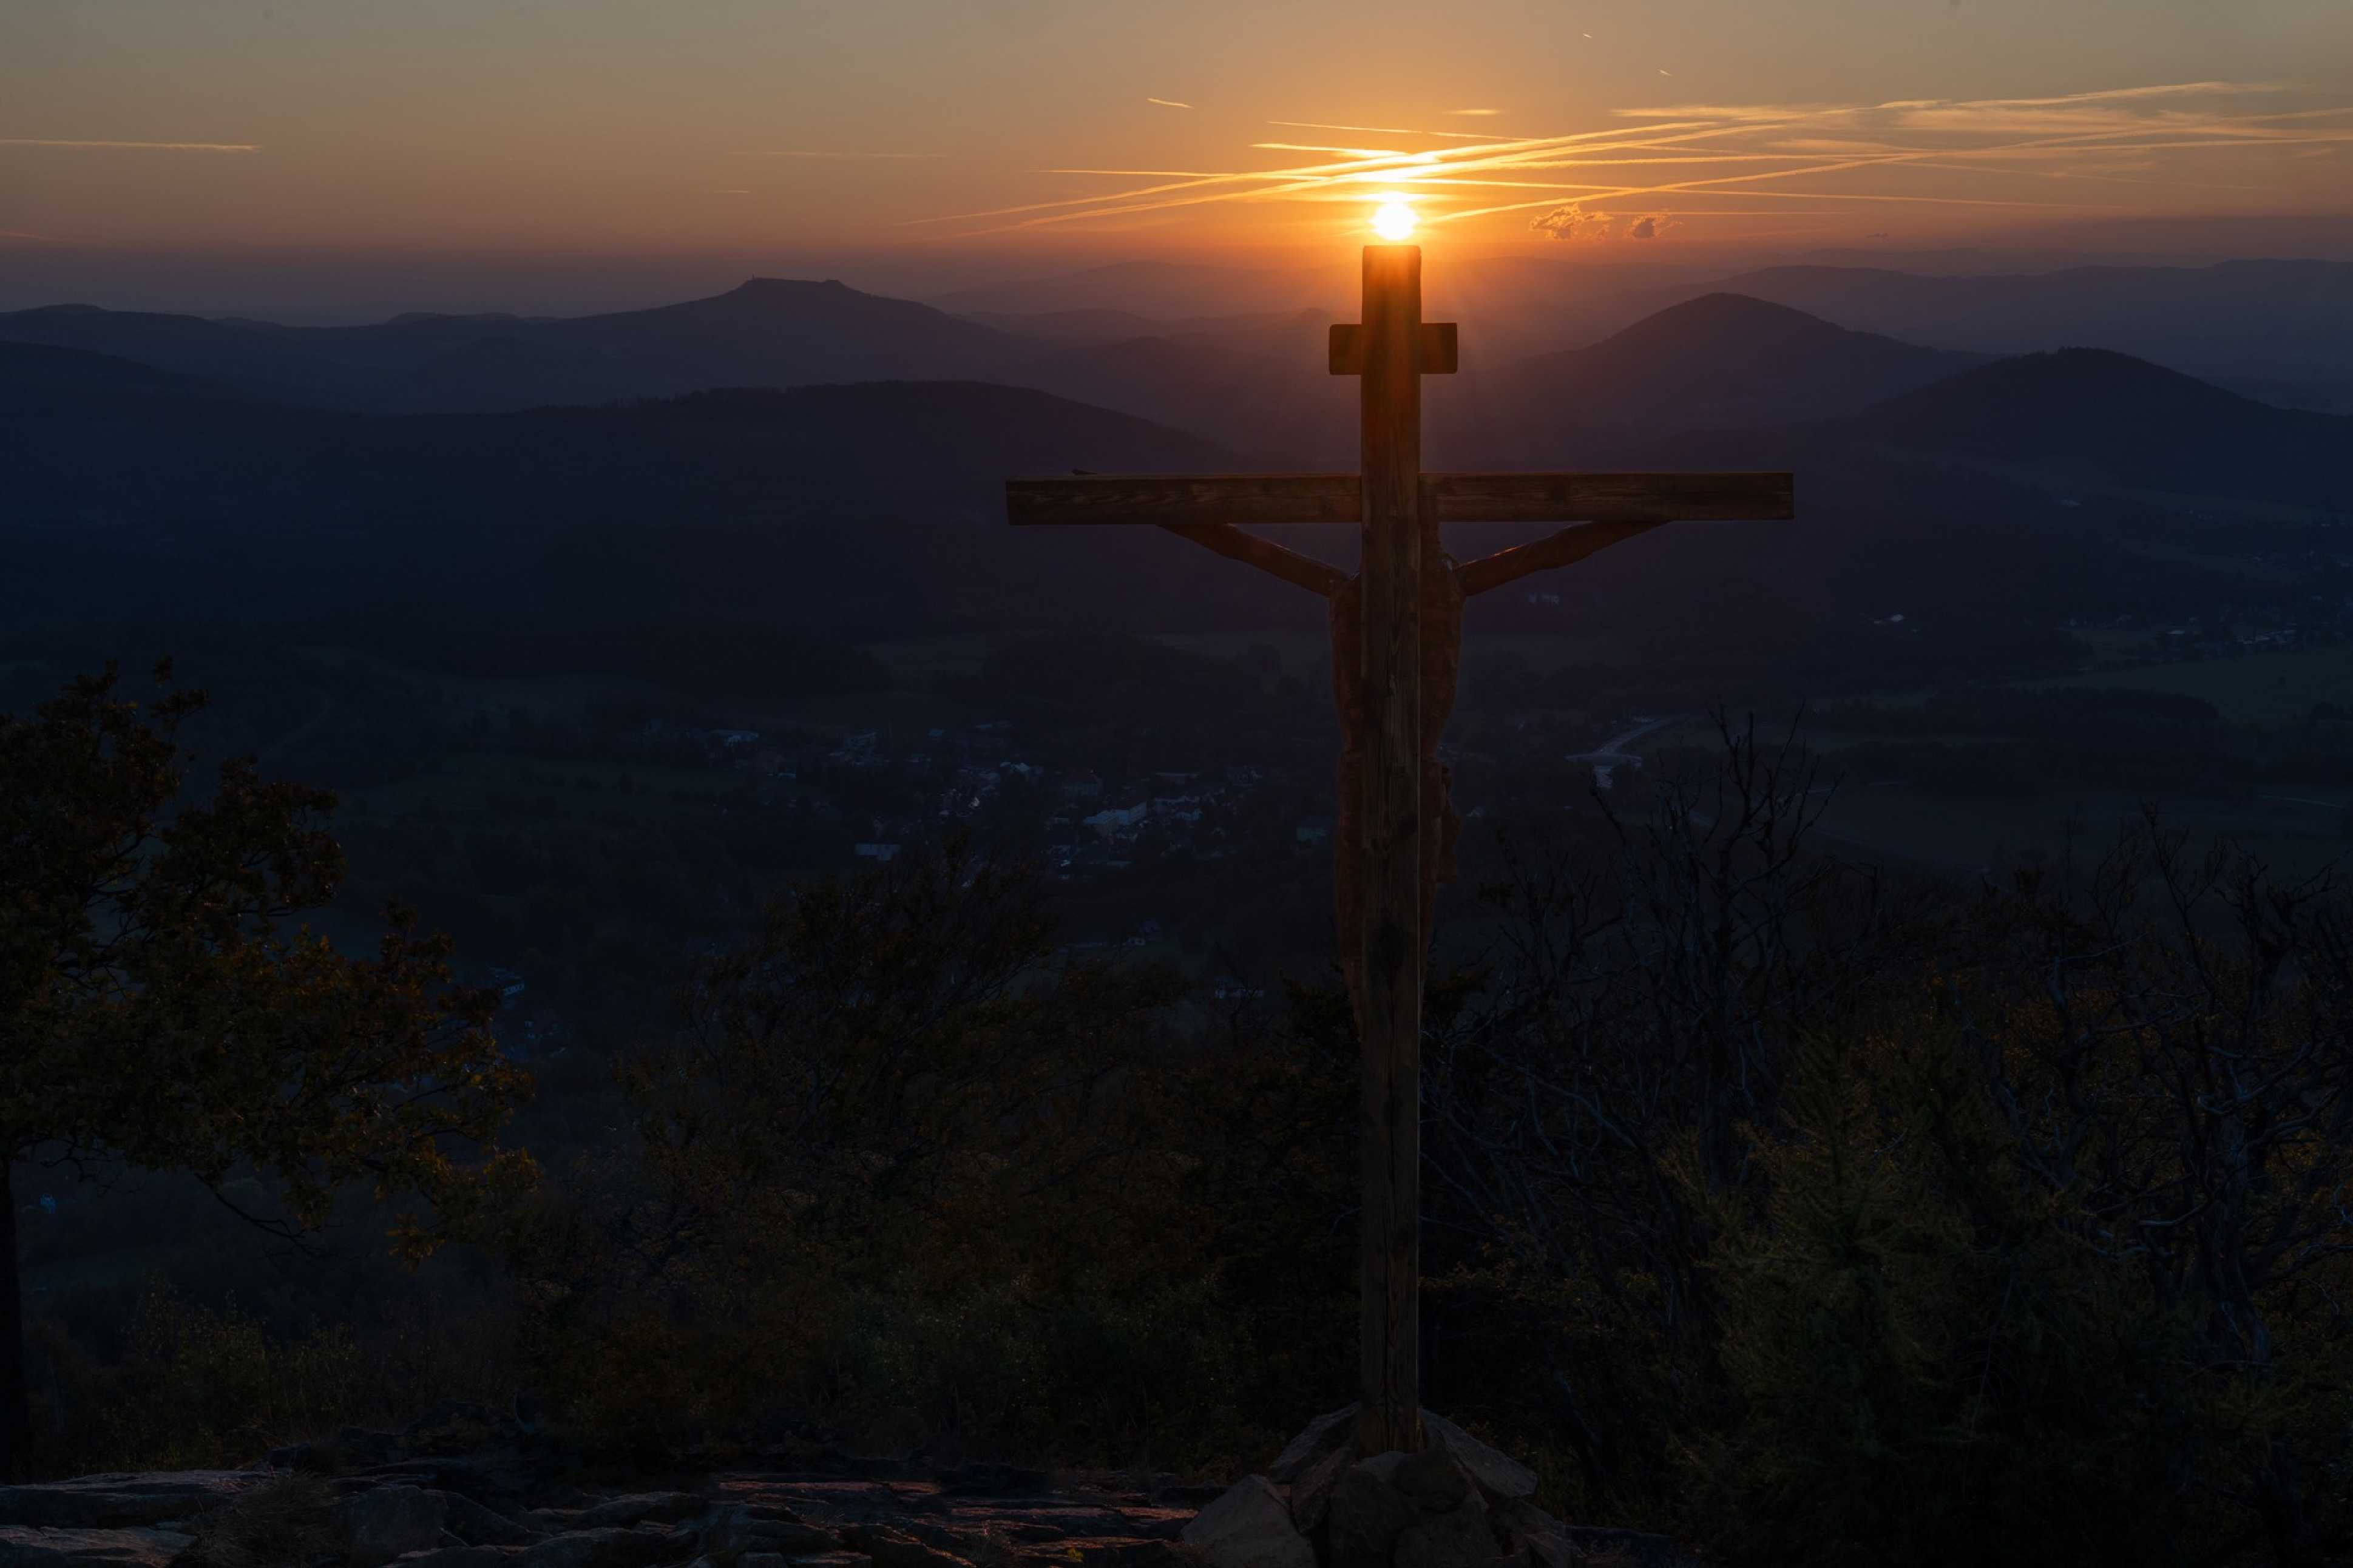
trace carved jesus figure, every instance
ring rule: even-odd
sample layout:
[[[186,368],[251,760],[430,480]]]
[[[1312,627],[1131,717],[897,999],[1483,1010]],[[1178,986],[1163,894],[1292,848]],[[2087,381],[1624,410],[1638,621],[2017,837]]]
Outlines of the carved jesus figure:
[[[1650,521],[1579,524],[1538,542],[1459,564],[1430,539],[1425,540],[1419,610],[1420,718],[1420,932],[1427,952],[1438,886],[1454,879],[1461,819],[1451,800],[1451,772],[1438,759],[1438,746],[1457,696],[1463,609],[1468,599],[1531,574],[1569,564],[1659,524]],[[1353,1000],[1361,998],[1361,961],[1353,936],[1361,927],[1361,859],[1365,766],[1359,742],[1368,730],[1361,711],[1361,579],[1229,525],[1171,525],[1167,531],[1325,597],[1331,627],[1335,694],[1344,740],[1335,779],[1335,911],[1342,963]]]

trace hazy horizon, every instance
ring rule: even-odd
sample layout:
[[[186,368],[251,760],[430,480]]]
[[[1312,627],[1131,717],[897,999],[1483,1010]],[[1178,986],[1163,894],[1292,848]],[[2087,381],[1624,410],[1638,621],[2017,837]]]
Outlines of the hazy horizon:
[[[1392,189],[1413,199],[1433,252],[1689,272],[1846,251],[1891,258],[1952,251],[2186,264],[2243,256],[2353,258],[2353,8],[2321,0],[1927,5],[1895,11],[1816,0],[1768,15],[1715,0],[1642,8],[1516,0],[1448,16],[1437,42],[1417,9],[1311,0],[1273,12],[1219,0],[1150,14],[1054,0],[765,5],[712,0],[654,10],[605,0],[490,7],[435,0],[390,12],[344,0],[91,5],[19,0],[0,16],[0,310],[71,300],[112,307],[352,321],[409,310],[588,312],[716,291],[749,276],[837,277],[868,290],[923,298],[964,285],[1148,258],[1317,274],[1345,265],[1371,195]]]

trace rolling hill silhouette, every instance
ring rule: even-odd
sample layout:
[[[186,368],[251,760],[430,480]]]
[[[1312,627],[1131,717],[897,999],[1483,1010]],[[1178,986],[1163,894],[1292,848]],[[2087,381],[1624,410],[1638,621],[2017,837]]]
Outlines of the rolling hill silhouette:
[[[960,379],[1003,372],[1041,352],[1038,345],[913,302],[871,295],[837,283],[756,279],[720,296],[643,310],[555,320],[469,316],[411,316],[364,327],[297,328],[72,305],[0,314],[0,340],[97,351],[323,405],[377,411],[488,412],[685,393],[717,386],[792,386],[886,378]]]
[[[1842,416],[1984,363],[1983,357],[1926,349],[1873,333],[1850,331],[1802,311],[1734,293],[1714,293],[1664,309],[1589,347],[1550,353],[1522,362],[1504,373],[1504,394],[1524,404],[1535,418],[1556,407],[1581,423],[1678,429],[1771,425]]]
[[[556,323],[428,318],[332,332],[100,312],[32,312],[36,319],[213,353],[222,341],[284,373],[427,380],[442,372],[471,396],[502,375],[512,396],[627,372],[628,382],[1014,349],[1003,378],[1053,382],[1174,415],[1156,422],[999,381],[871,381],[488,413],[368,414],[238,398],[238,387],[79,350],[0,345],[0,627],[212,613],[365,637],[366,646],[583,650],[649,637],[664,646],[762,648],[760,627],[824,637],[1079,624],[1191,629],[1315,622],[1292,592],[1144,529],[1008,531],[1001,480],[1018,472],[1206,470],[1294,466],[1323,413],[1353,414],[1353,385],[1308,354],[1309,319],[1278,362],[1191,340],[1047,345],[837,287],[791,284],[645,312]],[[1582,351],[1431,384],[1430,467],[1796,468],[1804,512],[1787,529],[1682,527],[1620,547],[1563,581],[1560,607],[1484,604],[1480,614],[1603,629],[1671,665],[1758,654],[1829,678],[1884,658],[2050,658],[2063,617],[2212,598],[2197,568],[2117,554],[2096,507],[2063,507],[2071,488],[2094,484],[2344,506],[2326,461],[2346,449],[2348,421],[2272,408],[2124,356],[2076,351],[1973,366],[1851,414],[1858,384],[1902,385],[1952,359],[1751,300],[1693,300]],[[1297,530],[1302,546],[1345,557],[1347,530]],[[1887,648],[1873,618],[1905,609],[1908,651]],[[1488,397],[1520,376],[1541,390],[1520,399]],[[1765,424],[1693,428],[1749,408]]]
[[[1145,529],[1013,531],[1003,527],[1002,481],[1008,473],[1104,470],[1218,471],[1237,466],[1231,453],[1196,437],[1036,391],[983,384],[880,382],[783,390],[716,391],[631,405],[493,415],[371,416],[128,391],[22,404],[0,416],[0,469],[11,477],[0,533],[12,570],[0,575],[0,625],[187,613],[200,605],[269,622],[411,605],[563,629],[681,617],[746,624],[784,618],[806,626],[986,624],[995,617],[1117,620],[1134,606],[1106,584],[1145,581],[1211,611],[1271,591]]]
[[[1227,322],[1172,323],[1166,331],[1105,341],[1071,342],[1008,372],[1002,379],[1202,433],[1249,457],[1249,467],[1343,467],[1354,459],[1358,437],[1355,383],[1328,374],[1325,348],[1328,317],[1314,310]]]
[[[171,373],[132,360],[90,351],[0,341],[0,411],[28,412],[53,405],[58,399],[101,400],[137,397],[243,400],[248,395],[227,384]]]
[[[1842,325],[1952,350],[2014,355],[2069,344],[2103,348],[2168,364],[2207,380],[2263,383],[2342,396],[2353,374],[2353,261],[2246,259],[2198,267],[2075,267],[2040,272],[1949,276],[1854,266],[1782,266],[1737,274],[1707,285],[1810,312]],[[1630,321],[1690,295],[1690,288],[1640,290],[1594,303],[1599,313]]]
[[[2066,479],[2136,489],[2282,501],[2342,511],[2353,510],[2353,485],[2346,479],[2346,455],[2353,450],[2353,418],[2274,407],[2126,355],[2099,350],[2070,349],[2002,360],[1890,400],[1850,422],[1852,433],[1888,445],[2043,469]]]
[[[185,396],[95,395],[16,414],[0,425],[0,448],[12,465],[16,520],[69,521],[137,491],[149,521],[168,526],[279,515],[305,525],[469,518],[483,525],[597,519],[654,526],[739,520],[780,524],[839,502],[931,516],[938,507],[1000,506],[998,487],[1006,472],[1085,468],[1211,469],[1232,465],[1224,450],[1194,437],[1035,391],[976,383],[877,382],[785,390],[713,391],[626,405],[544,409],[508,415],[365,416]]]
[[[107,354],[270,402],[375,413],[491,413],[663,397],[721,387],[793,387],[886,379],[978,381],[1030,387],[1199,434],[1243,455],[1247,467],[1326,467],[1345,462],[1356,447],[1352,388],[1324,373],[1320,311],[1203,319],[1107,339],[1073,336],[1067,318],[1031,336],[830,282],[757,279],[720,295],[648,310],[565,319],[417,314],[366,327],[308,328],[63,305],[0,315],[0,342]],[[1832,421],[1966,371],[1983,360],[1848,328],[1770,300],[1719,292],[1674,302],[1589,345],[1510,363],[1510,337],[1466,342],[1464,373],[1430,385],[1429,456],[1436,466],[1592,462],[1609,429],[1652,433]],[[1857,280],[1858,268],[1784,268],[1758,279],[1818,290]],[[1915,279],[1891,274],[1894,296],[1915,298],[1926,285],[2018,285],[2017,279]],[[1121,331],[1132,319],[1080,310],[1085,332]],[[2141,392],[2117,384],[2095,395],[2131,401]],[[1876,299],[1864,279],[1854,299]]]
[[[929,295],[930,303],[960,314],[1017,314],[1106,310],[1132,312],[1155,321],[1291,307],[1315,292],[1307,281],[1314,274],[1293,269],[1250,268],[1154,260],[1136,260],[1109,264],[1071,272],[974,286]]]
[[[1330,312],[1311,310],[1159,318],[1131,310],[1075,309],[1029,313],[981,311],[960,312],[959,318],[1018,337],[1051,342],[1105,343],[1147,337],[1170,338],[1184,342],[1212,342],[1242,352],[1263,350],[1270,337],[1288,332],[1303,321],[1327,322]]]

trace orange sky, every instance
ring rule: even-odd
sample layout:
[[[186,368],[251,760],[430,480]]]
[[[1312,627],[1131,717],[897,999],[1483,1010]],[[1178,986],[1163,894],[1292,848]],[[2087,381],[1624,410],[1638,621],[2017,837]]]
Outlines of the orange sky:
[[[0,260],[38,249],[164,256],[301,251],[379,258],[891,256],[946,260],[1310,253],[1357,237],[1373,193],[1415,195],[1431,243],[1637,258],[1731,248],[2002,244],[2073,228],[2263,226],[2262,250],[2296,249],[2297,221],[2340,238],[2353,205],[2353,7],[2347,0],[1527,0],[1427,7],[1374,0],[9,0],[0,6]]]

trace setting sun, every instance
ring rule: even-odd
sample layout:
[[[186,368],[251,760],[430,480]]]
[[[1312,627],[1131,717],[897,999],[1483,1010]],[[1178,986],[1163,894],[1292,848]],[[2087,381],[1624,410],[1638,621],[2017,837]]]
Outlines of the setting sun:
[[[1400,199],[1392,198],[1385,201],[1373,214],[1371,221],[1373,228],[1383,238],[1393,242],[1404,240],[1413,233],[1419,220],[1413,209]]]

